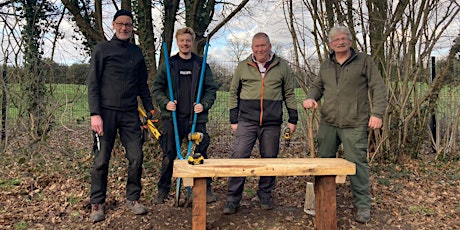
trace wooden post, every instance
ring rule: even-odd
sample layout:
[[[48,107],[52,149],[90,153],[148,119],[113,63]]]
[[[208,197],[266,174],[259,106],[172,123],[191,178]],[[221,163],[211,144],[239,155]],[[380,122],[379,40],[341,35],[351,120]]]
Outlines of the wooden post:
[[[206,228],[206,178],[195,178],[194,181],[193,191],[192,224],[192,229],[195,230],[205,230]]]
[[[315,220],[316,229],[321,230],[337,230],[336,199],[336,189],[335,176],[316,176],[314,185],[315,195],[315,209],[316,213]]]

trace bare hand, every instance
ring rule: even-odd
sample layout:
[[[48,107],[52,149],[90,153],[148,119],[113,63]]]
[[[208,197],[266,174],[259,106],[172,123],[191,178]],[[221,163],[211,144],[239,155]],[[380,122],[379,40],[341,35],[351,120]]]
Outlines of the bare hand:
[[[98,134],[99,136],[103,136],[103,121],[100,115],[94,115],[92,116],[91,117],[91,126],[92,130]]]
[[[316,109],[318,106],[317,102],[313,99],[307,99],[303,101],[303,106],[305,109],[309,109],[314,108]]]
[[[368,126],[373,129],[378,129],[382,127],[382,119],[379,118],[374,116],[371,116],[369,120],[369,122]]]
[[[296,125],[291,123],[287,123],[287,126],[290,130],[291,134],[295,132],[296,128]]]
[[[236,132],[238,125],[239,124],[231,124],[231,129],[232,127],[233,132]]]
[[[203,112],[204,109],[202,104],[200,103],[196,104],[194,106],[194,111],[195,113],[199,113]]]
[[[167,103],[166,108],[168,111],[176,111],[176,106],[177,102],[175,99],[174,102],[171,101]]]

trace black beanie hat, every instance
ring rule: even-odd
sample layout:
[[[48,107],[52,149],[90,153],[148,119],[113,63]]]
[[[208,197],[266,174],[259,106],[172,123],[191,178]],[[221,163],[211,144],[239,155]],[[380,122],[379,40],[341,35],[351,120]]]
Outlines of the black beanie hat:
[[[132,20],[133,18],[133,14],[129,11],[125,9],[121,9],[117,11],[114,16],[113,21],[115,21],[117,17],[122,16],[122,15],[129,16]]]

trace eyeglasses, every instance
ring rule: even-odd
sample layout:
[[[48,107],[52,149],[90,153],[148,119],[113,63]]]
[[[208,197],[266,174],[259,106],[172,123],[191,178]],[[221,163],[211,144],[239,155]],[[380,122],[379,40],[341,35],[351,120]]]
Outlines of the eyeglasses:
[[[343,37],[341,38],[337,38],[332,40],[332,43],[342,42],[347,41],[349,41],[349,38],[347,37]]]
[[[134,25],[131,23],[127,23],[115,22],[116,26],[120,27],[121,29],[124,25],[126,28],[133,28]]]

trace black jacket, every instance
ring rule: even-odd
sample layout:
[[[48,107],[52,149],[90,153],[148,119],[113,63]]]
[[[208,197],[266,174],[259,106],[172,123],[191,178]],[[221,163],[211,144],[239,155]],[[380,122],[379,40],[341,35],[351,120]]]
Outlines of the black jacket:
[[[161,110],[161,115],[163,119],[168,119],[172,117],[171,112],[166,110],[166,104],[170,101],[169,94],[168,83],[165,65],[163,62],[158,69],[152,85],[152,94]],[[204,111],[198,114],[197,115],[197,123],[206,123],[208,120],[208,111],[212,106],[216,98],[216,92],[218,88],[214,80],[210,67],[206,63],[206,68],[203,81],[200,103],[203,105]],[[192,53],[195,61],[193,68],[200,71],[193,71],[192,79],[191,94],[195,95],[192,101],[196,101],[196,99],[203,59]],[[177,99],[177,91],[176,87],[178,79],[176,75],[179,68],[178,64],[179,56],[177,54],[169,58],[170,71],[173,91],[174,91],[174,99]],[[192,110],[190,114],[194,114]]]
[[[148,111],[153,110],[153,106],[147,81],[148,77],[147,69],[142,50],[137,46],[127,41],[120,40],[115,36],[109,41],[98,43],[92,52],[89,71],[87,76],[88,96],[89,110],[91,115],[101,114],[101,108],[122,111],[137,110],[138,105],[137,96],[140,96],[144,107]]]

